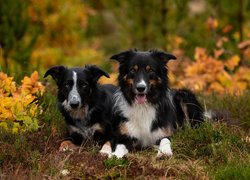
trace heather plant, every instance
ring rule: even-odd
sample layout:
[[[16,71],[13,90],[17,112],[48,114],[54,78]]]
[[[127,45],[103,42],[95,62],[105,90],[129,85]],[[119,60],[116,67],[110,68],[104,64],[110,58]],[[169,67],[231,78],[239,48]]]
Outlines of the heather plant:
[[[8,77],[6,73],[0,72],[0,119],[1,119],[0,123],[0,127],[4,129],[13,133],[37,130],[39,126],[38,123],[38,117],[42,112],[41,108],[38,101],[39,97],[43,95],[44,91],[44,87],[39,80],[39,76],[37,70],[31,74],[30,77],[25,76],[20,86],[17,85],[15,81],[13,81],[13,77]]]

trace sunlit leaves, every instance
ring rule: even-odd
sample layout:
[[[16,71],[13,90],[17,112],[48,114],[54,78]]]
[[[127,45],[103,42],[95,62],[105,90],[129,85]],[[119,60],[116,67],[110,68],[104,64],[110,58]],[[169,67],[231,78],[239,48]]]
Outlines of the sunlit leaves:
[[[12,81],[13,78],[12,77],[8,77],[7,75],[1,72],[0,73],[0,96],[7,96],[11,94],[11,93],[16,91],[16,86],[15,82]]]
[[[226,93],[236,93],[238,94],[249,88],[250,88],[250,69],[246,67],[239,67],[240,59],[239,55],[233,55],[228,59],[219,59],[224,53],[224,49],[216,50],[214,52],[214,56],[208,54],[206,49],[197,47],[195,51],[194,58],[194,62],[188,65],[188,67],[184,70],[184,74],[181,77],[180,86],[189,88],[207,93],[213,92]]]
[[[44,87],[41,83],[41,82],[37,81],[39,80],[39,76],[37,71],[36,71],[32,73],[31,77],[27,77],[26,75],[22,81],[21,91],[26,93],[27,94],[31,94],[31,95],[39,93],[42,95],[44,91]]]
[[[117,80],[118,74],[116,73],[111,73],[109,76],[111,77],[109,78],[103,76],[99,79],[99,83],[102,84],[112,84],[117,85]]]
[[[240,61],[240,57],[237,55],[232,56],[228,61],[226,61],[225,65],[229,70],[233,71],[235,68],[236,67],[238,66]]]
[[[214,30],[218,27],[219,23],[217,19],[215,18],[209,17],[207,21],[208,28],[211,30]]]
[[[42,110],[40,106],[36,103],[37,97],[42,95],[44,91],[44,87],[39,80],[39,76],[37,71],[34,71],[30,77],[25,76],[20,86],[16,86],[16,84],[13,80],[13,78],[8,76],[2,72],[0,72],[0,102],[0,126],[5,129],[14,133],[25,131],[38,130],[38,125],[37,118],[39,114],[41,114]]]
[[[31,18],[34,24],[39,24],[41,31],[34,49],[31,56],[32,61],[31,62],[30,67],[38,68],[43,71],[55,65],[62,64],[70,66],[83,66],[87,64],[97,64],[100,66],[108,63],[104,59],[104,54],[102,50],[99,50],[100,46],[100,40],[98,37],[92,41],[87,34],[88,26],[89,16],[95,14],[95,10],[89,7],[86,2],[79,0],[75,0],[69,1],[65,0],[55,1],[46,0],[42,2],[38,0],[32,0],[29,5],[28,9],[30,18]]]

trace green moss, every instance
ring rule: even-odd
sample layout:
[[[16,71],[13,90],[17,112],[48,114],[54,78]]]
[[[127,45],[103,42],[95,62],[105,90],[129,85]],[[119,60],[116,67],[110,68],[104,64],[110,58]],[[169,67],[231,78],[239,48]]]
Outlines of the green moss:
[[[128,160],[123,158],[121,159],[115,158],[117,157],[111,157],[113,158],[106,159],[104,162],[105,167],[108,169],[110,169],[114,167],[124,168],[128,166],[129,165],[129,161]]]
[[[218,180],[236,180],[234,179],[241,180],[246,180],[250,179],[250,165],[248,164],[240,164],[235,162],[235,164],[230,164],[219,168],[215,174],[215,179]]]

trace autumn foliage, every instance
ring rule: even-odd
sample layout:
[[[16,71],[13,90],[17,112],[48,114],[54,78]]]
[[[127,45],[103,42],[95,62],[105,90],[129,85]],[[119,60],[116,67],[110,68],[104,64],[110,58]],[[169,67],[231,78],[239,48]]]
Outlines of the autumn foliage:
[[[20,86],[17,85],[15,81],[13,81],[13,77],[8,77],[5,73],[1,72],[0,73],[0,126],[6,130],[14,133],[27,131],[38,130],[38,115],[42,114],[42,109],[37,103],[37,98],[43,94],[45,87],[39,81],[39,76],[37,70],[31,74],[30,77],[25,76]]]
[[[198,47],[195,50],[194,61],[189,64],[184,70],[184,74],[179,77],[180,82],[175,82],[181,87],[186,87],[192,89],[196,91],[200,91],[209,93],[213,92],[222,93],[240,93],[249,88],[250,88],[250,69],[243,66],[239,66],[240,59],[239,55],[233,55],[228,59],[222,59],[221,56],[223,53],[223,51],[214,51],[214,55],[209,55],[206,49]]]
[[[0,72],[0,122],[2,127],[9,128],[15,132],[20,129],[25,130],[37,129],[37,119],[41,109],[35,100],[43,93],[44,88],[39,81],[38,73],[34,72],[30,77],[22,77],[27,73],[32,72],[36,69],[40,72],[44,72],[49,68],[56,65],[63,65],[71,67],[78,66],[83,67],[87,64],[96,64],[110,74],[110,78],[102,77],[99,82],[103,84],[108,83],[117,84],[118,67],[117,63],[109,61],[109,57],[114,53],[131,48],[137,48],[141,50],[156,48],[172,53],[177,57],[177,61],[169,61],[170,88],[188,88],[206,94],[214,92],[218,94],[229,93],[238,95],[250,88],[250,26],[249,21],[239,21],[236,17],[241,15],[243,19],[249,19],[249,6],[241,9],[240,3],[231,4],[226,1],[168,1],[146,1],[142,3],[138,1],[100,1],[64,0],[56,1],[46,0],[42,1],[38,0],[25,1],[25,7],[21,0],[13,0],[0,7],[0,29],[1,33],[0,52],[0,71],[6,72],[18,80],[23,79],[20,86],[4,73]],[[19,20],[17,10],[20,14],[24,14],[23,21]],[[11,9],[16,9],[12,13]],[[11,46],[6,44],[10,42]],[[23,8],[19,7],[20,3]],[[11,34],[12,30],[15,35]]]

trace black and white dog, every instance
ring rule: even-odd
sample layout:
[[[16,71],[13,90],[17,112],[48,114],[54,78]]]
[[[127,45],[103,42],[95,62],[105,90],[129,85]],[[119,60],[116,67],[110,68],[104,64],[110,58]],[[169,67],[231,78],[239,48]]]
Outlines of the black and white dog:
[[[116,91],[116,87],[112,85],[99,85],[97,82],[100,77],[103,76],[110,77],[107,73],[97,67],[98,66],[91,65],[84,68],[69,68],[62,66],[56,66],[51,68],[45,73],[44,77],[51,75],[55,81],[58,87],[58,106],[60,111],[65,119],[68,131],[68,135],[65,139],[61,144],[59,150],[63,151],[69,148],[73,148],[77,145],[81,145],[85,139],[92,139],[100,145],[102,145],[112,137],[112,128],[110,120],[111,118],[112,102],[112,97],[115,91]]]
[[[112,56],[111,59],[117,60],[119,63],[119,75],[118,80],[120,88],[114,95],[115,102],[112,121],[114,127],[115,133],[113,144],[113,153],[110,152],[109,156],[115,155],[120,158],[127,154],[130,150],[145,148],[154,145],[158,147],[158,157],[163,155],[170,156],[172,155],[171,143],[169,139],[178,127],[182,126],[186,122],[194,125],[203,121],[203,110],[193,93],[188,90],[171,90],[168,85],[168,69],[166,65],[167,62],[172,59],[176,59],[176,57],[170,54],[158,50],[145,51],[129,50]]]

